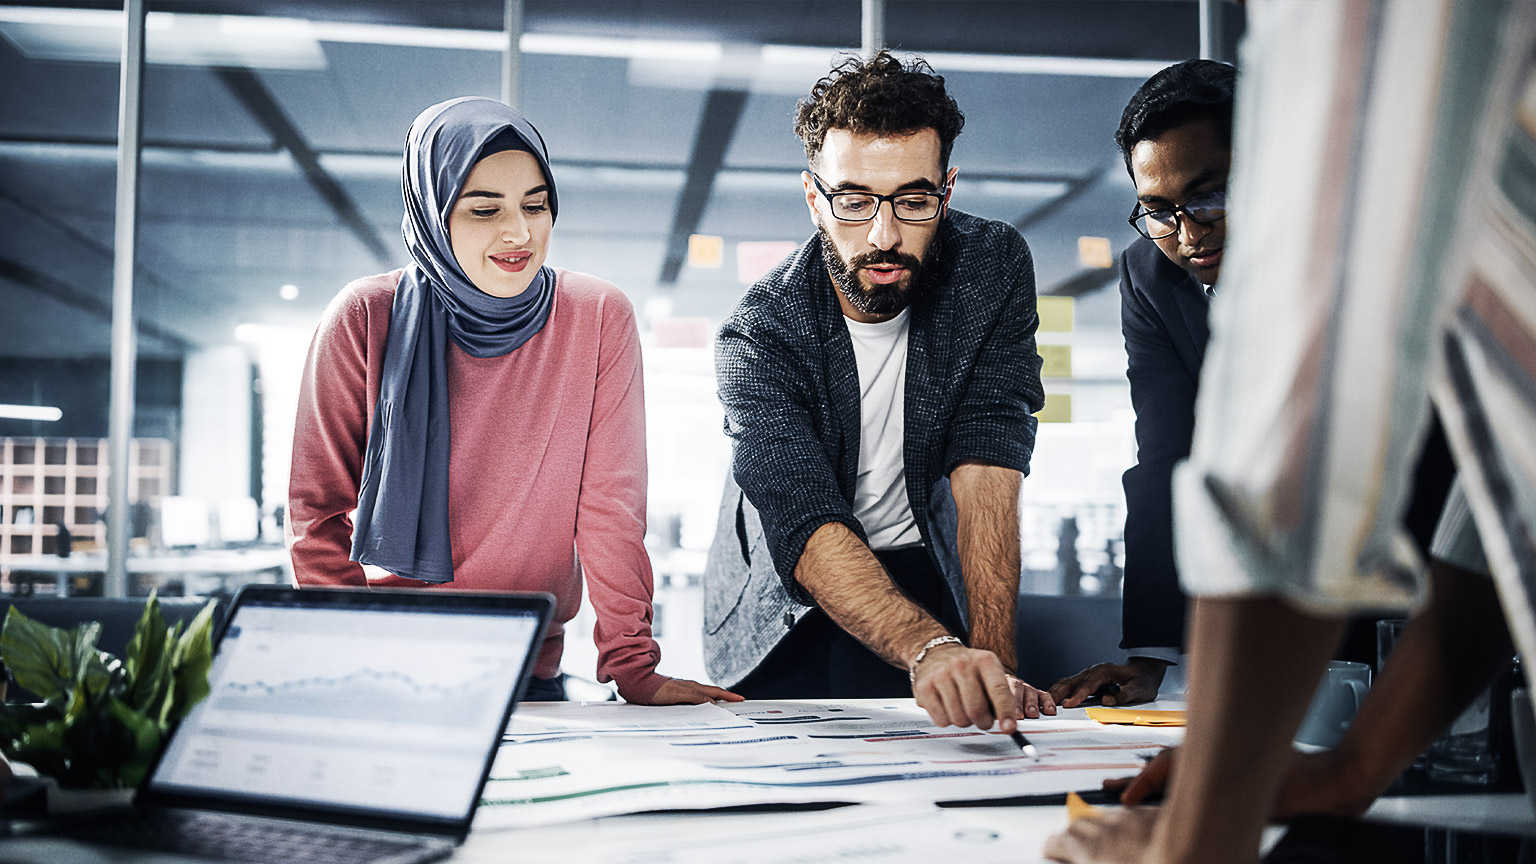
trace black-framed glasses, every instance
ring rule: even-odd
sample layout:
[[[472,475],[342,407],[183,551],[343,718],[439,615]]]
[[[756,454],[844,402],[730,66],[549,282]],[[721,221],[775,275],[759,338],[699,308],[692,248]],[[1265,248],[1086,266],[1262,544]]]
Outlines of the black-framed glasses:
[[[1154,240],[1165,238],[1178,232],[1180,213],[1199,224],[1209,224],[1225,219],[1227,208],[1227,193],[1223,190],[1217,190],[1192,197],[1180,206],[1145,211],[1138,202],[1128,221],[1142,236]]]
[[[874,219],[882,203],[890,201],[895,219],[905,222],[925,222],[936,218],[941,211],[946,191],[945,187],[933,192],[921,191],[903,191],[886,196],[864,191],[830,192],[816,174],[811,172],[813,183],[820,194],[828,200],[834,218],[846,222],[866,222]]]

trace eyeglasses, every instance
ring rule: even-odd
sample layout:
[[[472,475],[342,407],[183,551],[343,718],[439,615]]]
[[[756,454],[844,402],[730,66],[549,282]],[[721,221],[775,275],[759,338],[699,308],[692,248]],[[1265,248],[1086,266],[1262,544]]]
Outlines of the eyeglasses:
[[[942,208],[947,187],[934,192],[912,191],[900,192],[890,195],[883,195],[862,191],[829,192],[817,175],[811,173],[815,188],[829,201],[833,217],[844,222],[867,222],[875,218],[882,202],[891,201],[893,215],[901,222],[923,222],[931,220],[938,216]]]
[[[1154,240],[1165,238],[1179,232],[1179,217],[1181,213],[1198,224],[1209,224],[1225,219],[1227,208],[1227,194],[1223,189],[1194,196],[1179,206],[1144,211],[1140,204],[1136,205],[1128,221],[1144,237]]]

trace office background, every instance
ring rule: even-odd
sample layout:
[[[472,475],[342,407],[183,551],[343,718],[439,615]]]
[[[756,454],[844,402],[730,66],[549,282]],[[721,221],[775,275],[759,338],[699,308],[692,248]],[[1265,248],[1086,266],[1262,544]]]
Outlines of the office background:
[[[501,94],[507,5],[500,0],[425,2],[418,0],[150,0],[147,29],[134,295],[137,341],[130,479],[137,547],[280,543],[297,375],[318,314],[346,281],[401,266],[399,160],[406,126],[423,107],[451,96]],[[794,102],[843,54],[859,50],[867,2],[837,0],[522,0],[518,104],[547,137],[562,204],[548,263],[611,280],[636,304],[644,349],[650,460],[650,529],[665,672],[698,676],[699,577],[730,452],[714,393],[710,338],[746,286],[813,231],[799,189],[804,154],[790,127]],[[951,159],[960,170],[953,206],[1018,226],[1031,245],[1049,330],[1040,335],[1051,401],[1023,496],[1024,592],[1118,594],[1124,504],[1118,477],[1136,455],[1113,262],[1135,235],[1125,220],[1135,194],[1111,138],[1125,100],[1152,71],[1202,52],[1202,14],[1209,55],[1232,60],[1243,23],[1240,6],[1184,0],[886,0],[878,5],[887,47],[928,57],[968,117]],[[85,550],[105,540],[106,481],[122,4],[107,2],[0,4],[0,403],[28,408],[0,418],[0,588],[13,588],[8,560],[55,551],[61,523]],[[579,634],[569,641],[568,669],[591,674]]]

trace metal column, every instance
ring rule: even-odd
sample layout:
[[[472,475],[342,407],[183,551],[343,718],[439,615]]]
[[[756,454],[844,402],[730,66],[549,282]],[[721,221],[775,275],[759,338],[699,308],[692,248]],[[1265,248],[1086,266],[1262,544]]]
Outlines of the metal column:
[[[107,527],[108,552],[104,591],[107,597],[127,596],[127,559],[129,548],[129,485],[130,449],[134,418],[136,343],[134,307],[134,281],[137,205],[137,186],[141,153],[142,98],[145,39],[145,12],[143,0],[125,0],[125,22],[120,81],[114,252],[109,419],[109,461]]]
[[[885,0],[862,0],[861,35],[861,54],[867,58],[872,56],[885,46]]]
[[[1222,0],[1199,0],[1199,23],[1200,31],[1199,56],[1203,59],[1225,60],[1222,44]]]
[[[508,42],[503,54],[501,86],[501,101],[514,108],[518,108],[520,99],[522,54],[520,46],[520,40],[524,27],[523,22],[524,4],[523,0],[505,0],[504,11],[504,31]]]

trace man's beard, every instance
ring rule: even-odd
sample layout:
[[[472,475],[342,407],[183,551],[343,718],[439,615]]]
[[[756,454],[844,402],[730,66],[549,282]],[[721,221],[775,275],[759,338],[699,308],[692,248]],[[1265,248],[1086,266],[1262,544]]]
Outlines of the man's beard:
[[[892,250],[876,250],[859,254],[845,261],[825,227],[818,217],[817,226],[823,255],[828,271],[850,306],[863,314],[879,317],[889,317],[914,304],[929,292],[933,271],[929,266],[937,241],[937,233],[929,242],[921,258]],[[881,264],[895,265],[907,269],[906,278],[890,284],[866,283],[858,275],[859,270]]]

